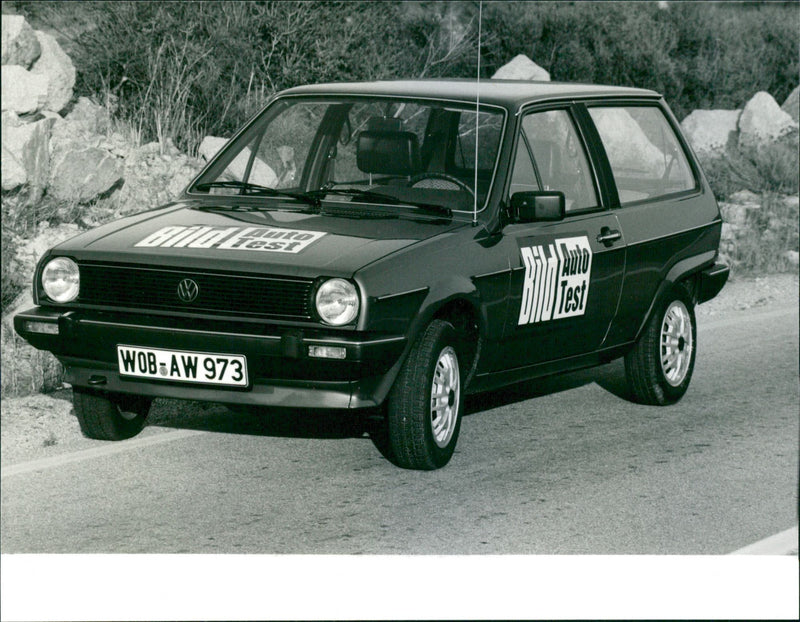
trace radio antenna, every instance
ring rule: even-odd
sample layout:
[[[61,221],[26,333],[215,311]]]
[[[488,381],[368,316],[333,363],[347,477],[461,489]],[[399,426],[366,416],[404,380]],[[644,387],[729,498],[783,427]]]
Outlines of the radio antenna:
[[[479,3],[478,30],[477,55],[476,106],[476,125],[474,171],[474,183],[473,192],[474,196],[473,213],[473,225],[477,224],[478,182],[478,164],[479,142],[479,118],[480,96],[480,71],[481,49],[482,15],[482,0]]]

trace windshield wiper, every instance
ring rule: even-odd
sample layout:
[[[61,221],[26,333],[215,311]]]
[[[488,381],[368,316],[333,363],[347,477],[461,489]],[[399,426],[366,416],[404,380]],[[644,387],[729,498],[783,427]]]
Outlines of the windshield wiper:
[[[350,188],[345,188],[335,189],[323,189],[311,191],[305,194],[310,197],[314,197],[318,200],[330,194],[346,196],[350,196],[374,202],[378,202],[389,203],[393,205],[407,205],[440,215],[452,216],[452,210],[445,206],[439,204],[419,202],[400,198],[375,191]]]
[[[260,185],[242,181],[231,180],[229,181],[218,181],[201,183],[196,185],[195,188],[200,191],[207,191],[213,188],[233,188],[242,190],[241,195],[261,195],[291,198],[306,203],[315,207],[319,207],[320,203],[320,199],[309,193],[296,193],[284,191]]]

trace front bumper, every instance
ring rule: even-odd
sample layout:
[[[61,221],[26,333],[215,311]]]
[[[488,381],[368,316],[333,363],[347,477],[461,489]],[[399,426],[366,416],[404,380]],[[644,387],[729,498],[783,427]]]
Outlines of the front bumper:
[[[382,402],[391,386],[406,340],[404,336],[339,333],[264,325],[217,321],[190,321],[174,318],[63,310],[36,307],[14,316],[15,330],[36,348],[51,351],[65,365],[66,381],[74,385],[123,393],[244,405],[334,409],[372,407]],[[128,378],[118,373],[116,348],[118,344],[177,350],[242,354],[247,358],[250,381],[248,388],[222,388],[217,386]],[[309,346],[343,347],[346,353],[343,360],[314,358],[309,355]]]

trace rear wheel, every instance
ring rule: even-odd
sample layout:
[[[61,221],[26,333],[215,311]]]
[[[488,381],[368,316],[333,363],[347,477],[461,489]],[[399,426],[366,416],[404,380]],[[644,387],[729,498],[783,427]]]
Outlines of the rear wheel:
[[[451,323],[441,320],[433,320],[413,346],[392,389],[389,399],[387,423],[391,455],[396,464],[404,468],[423,470],[432,470],[444,466],[451,458],[455,448],[460,428],[463,407],[461,391],[461,368],[456,347],[458,341],[456,332]]]
[[[101,440],[110,440],[114,441],[128,439],[139,433],[143,428],[152,400],[146,397],[121,394],[102,393],[79,387],[73,387],[73,400],[75,412],[82,432],[86,437]]]
[[[685,393],[691,380],[696,354],[696,323],[692,298],[683,286],[676,286],[672,293],[653,315],[635,348],[625,357],[625,366],[628,383],[635,399],[643,404],[664,405],[677,402]]]

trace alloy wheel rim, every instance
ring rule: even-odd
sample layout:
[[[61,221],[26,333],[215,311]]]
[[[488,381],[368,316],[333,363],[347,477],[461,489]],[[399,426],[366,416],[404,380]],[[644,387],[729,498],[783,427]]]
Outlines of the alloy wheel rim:
[[[671,386],[679,386],[685,379],[688,373],[691,362],[694,345],[692,332],[691,317],[687,308],[682,301],[674,300],[667,309],[662,324],[660,342],[660,360],[663,373],[666,380]]]
[[[460,381],[458,361],[455,351],[451,346],[447,346],[441,352],[436,363],[431,390],[431,406],[430,410],[431,426],[434,442],[441,448],[446,447],[452,438],[456,427],[460,398]]]

